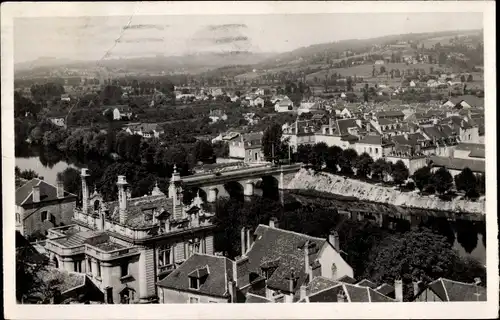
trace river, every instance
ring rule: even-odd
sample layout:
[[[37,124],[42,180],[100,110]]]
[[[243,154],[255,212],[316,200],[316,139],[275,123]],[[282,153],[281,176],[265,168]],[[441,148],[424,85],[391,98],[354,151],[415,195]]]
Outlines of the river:
[[[485,226],[485,221],[479,221],[474,222],[468,221],[449,221],[442,219],[438,221],[433,217],[429,217],[433,223],[438,223],[442,234],[452,239],[454,243],[453,247],[459,252],[461,256],[467,256],[475,258],[482,264],[486,264],[486,254],[485,241],[483,241]],[[33,170],[51,184],[55,184],[57,178],[57,174],[69,167],[80,168],[79,164],[73,163],[69,163],[60,157],[53,155],[48,159],[47,155],[43,156],[31,153],[16,157],[16,165],[22,170]],[[255,194],[259,195],[263,192],[257,189]]]

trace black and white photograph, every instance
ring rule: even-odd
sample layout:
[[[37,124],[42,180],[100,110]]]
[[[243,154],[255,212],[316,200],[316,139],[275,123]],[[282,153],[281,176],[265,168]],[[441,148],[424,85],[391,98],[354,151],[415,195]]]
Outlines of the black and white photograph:
[[[88,318],[94,307],[92,318],[180,317],[186,311],[191,318],[312,317],[315,310],[324,317],[347,317],[342,309],[351,306],[358,318],[409,316],[441,308],[457,315],[498,316],[498,252],[496,200],[496,136],[495,29],[492,2],[352,2],[224,2],[173,3],[12,3],[2,6],[2,144],[5,293],[13,311],[7,317],[24,317],[37,318],[49,316],[69,319]],[[117,308],[124,303],[141,309],[141,314]],[[61,311],[46,305],[70,305]],[[242,310],[220,306],[237,303]]]

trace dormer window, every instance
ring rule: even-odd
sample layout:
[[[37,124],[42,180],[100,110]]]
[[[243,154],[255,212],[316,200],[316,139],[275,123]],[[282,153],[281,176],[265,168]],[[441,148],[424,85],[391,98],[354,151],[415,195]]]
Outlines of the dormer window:
[[[190,289],[198,290],[199,288],[199,279],[192,277],[188,278],[190,279]]]

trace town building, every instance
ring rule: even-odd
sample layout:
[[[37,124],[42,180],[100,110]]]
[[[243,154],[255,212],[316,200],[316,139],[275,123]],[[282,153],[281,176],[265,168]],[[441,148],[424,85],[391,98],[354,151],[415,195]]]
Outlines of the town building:
[[[262,151],[262,142],[263,132],[256,132],[254,133],[240,134],[238,138],[232,139],[229,143],[229,156],[230,158],[242,160],[246,163],[256,162],[260,162],[264,160],[264,157]]]
[[[48,119],[55,125],[59,127],[66,128],[65,118],[63,117],[53,117]]]
[[[74,210],[73,224],[50,229],[45,246],[54,267],[68,271],[85,273],[102,292],[106,303],[150,303],[158,300],[157,283],[178,267],[187,259],[195,253],[214,254],[213,236],[215,227],[211,221],[212,215],[202,208],[203,201],[199,195],[188,205],[183,205],[182,192],[182,179],[174,166],[174,171],[171,179],[167,196],[156,186],[150,195],[132,198],[126,187],[127,183],[124,176],[118,176],[118,201],[104,202],[101,196],[97,193],[90,195],[86,180],[89,175],[86,169],[82,169],[82,204]]]
[[[143,137],[148,139],[151,138],[159,138],[164,132],[164,130],[158,124],[154,123],[141,123],[137,124],[128,124],[124,129],[128,134],[135,135],[139,135]]]
[[[358,154],[366,153],[372,157],[374,161],[375,160],[382,158],[389,154],[392,149],[393,145],[390,141],[385,139],[381,135],[368,134],[355,143],[354,147]]]
[[[24,236],[29,237],[37,233],[42,235],[46,235],[49,229],[57,226],[70,224],[73,216],[73,211],[76,205],[77,196],[64,190],[62,181],[57,181],[57,185],[54,186],[41,179],[35,178],[16,189],[16,208],[15,213],[16,229]]]
[[[487,301],[487,293],[485,287],[480,286],[480,281],[476,281],[476,283],[466,283],[443,278],[439,278],[421,289],[420,291],[416,293],[412,301],[417,302],[441,302],[464,301]]]
[[[234,261],[225,257],[196,253],[190,257],[179,267],[162,280],[157,283],[159,295],[160,303],[227,303],[236,302],[236,265]]]
[[[278,101],[275,105],[275,111],[278,112],[293,112],[294,110],[294,105],[292,101],[290,99],[286,98],[285,99]]]
[[[334,280],[347,276],[353,278],[353,269],[342,257],[340,253],[339,235],[333,230],[328,240],[277,228],[277,220],[271,219],[269,225],[259,225],[253,233],[247,228],[242,228],[241,233],[242,256],[236,260],[237,274],[237,286],[240,293],[246,296],[248,292],[274,302],[292,302],[297,301],[300,294],[300,288],[306,285],[315,277],[321,276]]]

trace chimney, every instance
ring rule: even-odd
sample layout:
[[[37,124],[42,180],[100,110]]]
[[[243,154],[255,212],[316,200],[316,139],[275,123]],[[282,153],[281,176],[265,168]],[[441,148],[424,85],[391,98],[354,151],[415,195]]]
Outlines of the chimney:
[[[395,291],[395,297],[396,301],[401,302],[403,302],[403,284],[401,279],[396,279],[395,282],[395,287],[394,285]]]
[[[293,294],[295,285],[295,272],[294,268],[291,268],[289,282],[289,292]]]
[[[32,191],[33,202],[36,203],[40,202],[40,189],[38,184],[33,186]]]
[[[82,211],[85,215],[86,214],[88,213],[89,193],[89,192],[86,179],[89,176],[87,168],[82,168],[81,171],[82,194]]]
[[[247,253],[249,251],[252,244],[252,235],[250,229],[250,227],[247,227],[246,230],[246,249]]]
[[[300,300],[304,299],[307,295],[307,291],[306,290],[307,287],[304,285],[303,284],[300,288]]]
[[[230,303],[235,303],[237,302],[236,295],[237,288],[236,287],[236,282],[232,280],[228,281],[228,290],[230,297]]]
[[[330,231],[329,240],[330,244],[332,245],[337,252],[340,252],[340,242],[338,232],[334,230],[332,230]]]
[[[271,217],[269,221],[269,227],[274,228],[278,228],[278,222],[277,218],[273,217]]]
[[[57,193],[57,198],[64,198],[64,189],[63,182],[59,179],[58,178],[56,183]]]
[[[346,296],[343,290],[340,290],[337,294],[337,302],[342,302],[342,303],[346,302]]]
[[[246,232],[245,227],[242,227],[240,232],[241,240],[241,254],[243,257],[246,253],[246,247],[245,249],[246,242],[245,238],[246,236]]]
[[[420,293],[421,284],[422,286],[422,281],[414,281],[413,284],[413,289],[414,293],[413,291],[414,296],[418,295],[419,291]]]
[[[118,191],[119,213],[119,220],[121,224],[125,224],[125,223],[127,219],[127,195],[125,189],[125,187],[127,184],[125,176],[119,175],[117,183],[118,187]]]
[[[309,247],[310,243],[308,239],[304,245],[304,258],[305,268],[304,272],[308,275],[309,279],[309,281],[311,281],[313,277],[312,274],[312,269],[310,265],[310,261],[309,256],[310,255],[309,251]]]

